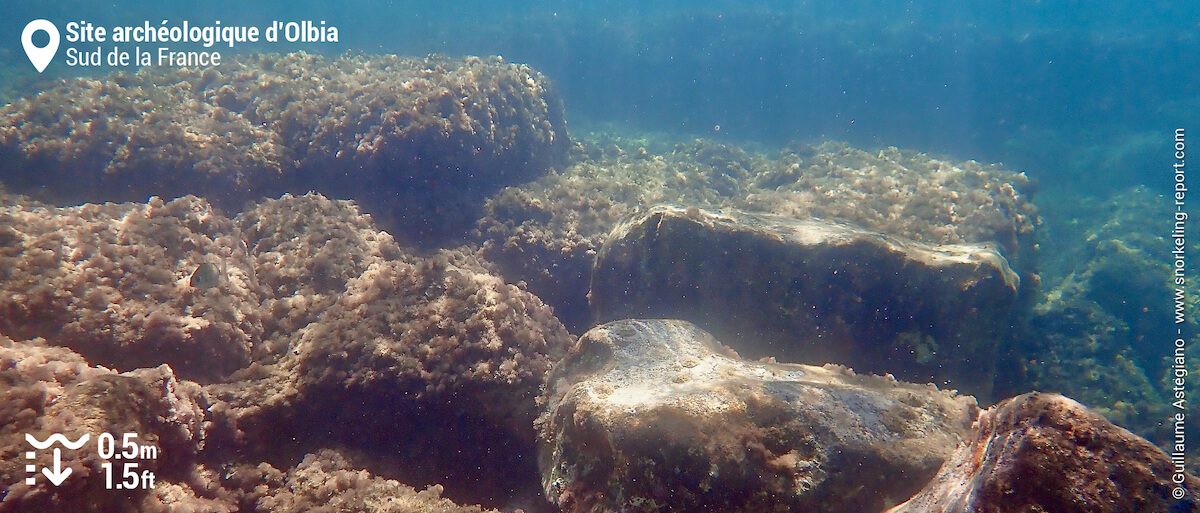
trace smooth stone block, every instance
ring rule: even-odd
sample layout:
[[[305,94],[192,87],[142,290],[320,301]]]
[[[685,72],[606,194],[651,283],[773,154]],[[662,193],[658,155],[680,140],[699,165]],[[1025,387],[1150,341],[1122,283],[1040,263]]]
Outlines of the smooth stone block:
[[[565,512],[604,511],[748,511],[879,511],[903,501],[920,489],[966,436],[978,411],[974,399],[926,385],[901,383],[889,377],[859,375],[844,367],[795,365],[747,361],[691,323],[672,320],[623,320],[597,327],[587,332],[551,375],[546,412],[538,420],[540,469],[546,497]]]
[[[749,357],[775,357],[782,361],[816,364],[834,363],[847,365],[861,372],[894,373],[899,379],[954,388],[987,400],[991,395],[997,348],[1010,334],[1019,280],[999,251],[983,245],[927,245],[847,225],[814,219],[801,220],[774,215],[660,206],[616,228],[597,255],[588,300],[598,323],[625,318],[677,318],[694,322]]]

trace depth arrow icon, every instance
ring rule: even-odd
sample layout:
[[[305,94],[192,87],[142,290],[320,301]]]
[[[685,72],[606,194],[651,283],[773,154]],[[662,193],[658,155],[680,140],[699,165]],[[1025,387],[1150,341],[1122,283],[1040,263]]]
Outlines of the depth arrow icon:
[[[43,474],[48,478],[53,485],[58,486],[72,473],[72,468],[62,468],[61,463],[61,449],[55,447],[54,452],[54,469],[52,472],[49,467],[47,467],[42,469]]]

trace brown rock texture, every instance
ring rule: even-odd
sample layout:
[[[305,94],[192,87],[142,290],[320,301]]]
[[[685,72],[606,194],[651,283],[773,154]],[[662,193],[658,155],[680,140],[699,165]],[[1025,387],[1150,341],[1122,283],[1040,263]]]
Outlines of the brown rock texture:
[[[92,204],[62,208],[20,201],[0,202],[0,332],[21,340],[42,337],[51,343],[72,348],[94,363],[122,370],[169,364],[183,377],[210,382],[250,363],[253,348],[264,335],[260,292],[254,282],[254,270],[232,219],[220,215],[207,201],[189,196],[166,202],[156,196],[143,204]],[[189,277],[202,263],[220,268],[219,284],[210,288],[192,287]]]
[[[447,251],[432,257],[373,262],[361,275],[347,282],[344,292],[314,321],[290,337],[288,349],[278,363],[245,370],[241,381],[209,387],[221,401],[237,433],[233,443],[272,461],[311,451],[331,437],[348,446],[381,455],[398,454],[400,459],[382,458],[393,471],[410,483],[436,483],[451,478],[462,486],[453,492],[477,501],[525,493],[519,486],[535,483],[533,419],[537,416],[537,397],[552,364],[564,355],[573,339],[548,308],[534,296],[494,276],[477,258]]]
[[[63,462],[79,471],[67,483],[68,496],[46,499],[42,488],[11,490],[7,496],[26,504],[110,503],[98,493],[149,512],[189,506],[202,510],[251,509],[264,492],[222,480],[223,466],[289,468],[306,455],[333,446],[371,455],[354,459],[354,466],[420,486],[444,484],[450,497],[497,505],[528,500],[538,492],[533,423],[547,373],[574,340],[547,306],[521,286],[499,279],[491,264],[464,250],[446,250],[423,257],[405,251],[353,203],[310,194],[255,203],[232,219],[198,198],[59,208],[1,194],[0,266],[0,339],[20,354],[0,361],[3,424],[8,434],[5,475],[23,480],[24,462],[15,457],[27,430],[43,438],[57,428],[71,437],[118,424],[155,439],[163,454],[152,468],[163,483],[148,495],[97,489],[95,454]],[[176,390],[187,390],[202,407],[175,406]],[[202,284],[191,277],[201,263],[219,270]],[[10,342],[8,332],[34,342]],[[149,419],[164,417],[161,429]],[[263,480],[279,474],[262,470]]]
[[[1200,512],[1200,479],[1185,473],[1180,484],[1170,480],[1176,467],[1171,458],[1149,442],[1113,424],[1074,401],[1056,394],[1030,393],[1008,399],[981,413],[974,427],[974,435],[955,452],[925,489],[903,504],[897,506],[888,513],[1048,512],[1065,513]]]
[[[0,485],[0,512],[68,511],[77,512],[283,512],[408,512],[479,513],[487,511],[478,506],[460,506],[442,496],[443,486],[434,484],[422,490],[373,475],[339,452],[324,449],[305,455],[295,467],[281,471],[267,463],[234,462],[236,449],[211,438],[225,410],[196,383],[177,379],[167,365],[120,374],[90,365],[79,355],[65,348],[47,346],[42,340],[14,341],[0,334]],[[58,486],[52,486],[40,470],[53,467],[52,448],[37,450],[24,438],[27,433],[40,442],[60,433],[71,443],[89,436],[77,450],[57,444],[60,468],[71,471]],[[96,442],[101,433],[113,434],[116,453],[125,453],[125,432],[138,435],[128,440],[155,450],[152,458],[142,449],[135,458],[101,458]],[[128,482],[123,470],[133,462],[140,479],[147,470],[155,474],[152,488],[114,489],[110,483]],[[37,473],[26,472],[26,464],[36,465]],[[34,460],[24,457],[27,451],[36,452]],[[26,477],[35,477],[32,485],[25,483]]]
[[[335,451],[324,450],[308,455],[295,467],[288,472],[281,486],[271,490],[272,494],[259,498],[256,505],[258,511],[282,513],[334,513],[351,512],[374,513],[407,513],[411,512],[432,513],[500,513],[496,510],[485,510],[477,506],[460,506],[449,500],[441,497],[442,487],[435,484],[420,491],[396,481],[373,476],[369,472],[353,469],[348,459]]]
[[[938,383],[988,399],[991,391],[997,348],[1004,339],[1017,298],[1018,278],[1001,254],[985,245],[928,245],[837,223],[727,210],[716,213],[696,208],[660,206],[614,229],[596,257],[589,299],[597,320],[663,317],[689,320],[727,340],[735,340],[737,351],[752,357],[772,356],[788,362],[844,364],[866,372],[893,373],[906,381]]]
[[[388,232],[380,230],[370,215],[366,215],[351,201],[331,200],[321,195],[311,193],[301,196],[284,195],[280,198],[262,201],[248,208],[236,217],[234,222],[244,239],[253,263],[255,278],[263,291],[262,313],[266,338],[262,352],[274,356],[285,351],[295,333],[316,320],[344,292],[349,281],[360,276],[373,264],[406,258],[403,250]]]
[[[16,342],[0,334],[0,476],[6,488],[0,491],[0,511],[119,511],[132,509],[147,494],[147,490],[109,490],[107,480],[123,481],[121,464],[110,477],[96,448],[101,434],[112,434],[116,451],[125,452],[125,433],[135,433],[132,443],[156,448],[152,458],[141,458],[147,454],[139,450],[138,457],[125,460],[139,464],[136,472],[154,471],[162,481],[186,480],[186,472],[205,441],[205,410],[209,405],[207,396],[197,384],[176,379],[169,365],[119,374],[105,368],[89,366],[81,356],[65,348],[47,347],[42,340]],[[38,451],[25,439],[28,434],[40,442],[49,440],[52,434],[62,434],[72,443],[88,437],[78,449],[70,449],[58,444]],[[60,468],[72,471],[58,486],[52,486],[40,469],[54,469],[54,449],[58,449]],[[37,473],[26,472],[26,464],[35,465]],[[35,459],[26,458],[27,451],[34,451]],[[25,482],[27,477],[35,477],[32,485]]]
[[[652,137],[625,140],[600,133],[581,136],[572,162],[563,172],[544,175],[533,182],[508,188],[489,199],[485,215],[477,224],[477,236],[489,260],[495,262],[511,281],[526,280],[531,290],[552,305],[571,330],[581,333],[592,326],[586,297],[594,255],[614,227],[656,206],[666,204],[710,210],[729,208],[801,219],[818,218],[853,224],[868,230],[928,244],[991,244],[1007,259],[1024,284],[1022,295],[1036,291],[1036,229],[1040,221],[1032,199],[1036,188],[1026,176],[993,164],[952,160],[894,148],[868,151],[833,142],[815,146],[795,145],[769,155],[710,140],[690,140],[672,144]]]
[[[265,201],[237,216],[236,223],[245,235],[264,294],[268,333],[262,358],[227,382],[210,386],[235,436],[229,443],[274,462],[297,458],[322,447],[331,436],[348,446],[386,456],[373,463],[410,483],[447,483],[451,496],[483,501],[521,494],[520,482],[536,488],[532,423],[537,413],[536,399],[551,365],[565,353],[573,339],[545,304],[521,287],[501,280],[487,261],[457,249],[420,257],[406,252],[352,203],[310,195]]]
[[[480,506],[461,506],[443,497],[440,484],[418,490],[360,469],[340,453],[325,448],[307,455],[291,470],[279,471],[269,464],[228,463],[234,458],[233,446],[210,446],[209,436],[220,414],[212,412],[209,396],[194,382],[176,379],[168,366],[117,374],[108,369],[92,367],[73,351],[46,345],[41,339],[18,342],[0,335],[0,484],[0,512],[354,512],[412,512],[481,513]],[[58,433],[71,442],[88,437],[76,450],[60,446],[60,466],[72,472],[58,485],[50,485],[40,470],[54,465],[51,448],[36,449],[24,438],[27,433],[41,442]],[[125,452],[125,433],[133,433],[138,447],[155,447],[153,458],[143,458],[144,448],[136,458],[101,458],[96,439],[103,433],[114,435],[116,452]],[[139,479],[145,471],[155,472],[154,485],[145,489],[113,489],[109,483],[127,482],[123,472],[127,463],[137,464]],[[25,472],[25,464],[37,465],[37,473]],[[36,459],[24,458],[28,451],[35,451]],[[35,477],[35,484],[25,484],[25,477]],[[203,461],[219,461],[215,469]],[[107,465],[115,469],[109,479]]]
[[[484,509],[479,506],[461,506],[442,496],[443,486],[432,485],[419,490],[394,480],[382,478],[355,466],[342,452],[324,449],[306,455],[294,466],[281,471],[267,463],[227,465],[220,473],[201,467],[194,469],[187,481],[161,483],[137,505],[137,510],[145,513],[202,512],[290,513],[295,512],[336,513],[409,513],[413,512],[444,513],[499,513],[493,509]]]
[[[587,332],[552,374],[547,412],[539,419],[540,465],[545,496],[567,513],[605,511],[659,512],[718,511],[879,511],[919,490],[965,436],[978,410],[973,399],[927,385],[905,384],[888,377],[857,375],[845,367],[796,365],[746,361],[689,322],[666,320],[624,320],[600,326]]]
[[[458,235],[473,222],[485,196],[507,184],[518,183],[564,163],[568,142],[561,102],[546,78],[527,66],[505,63],[500,59],[376,56],[323,57],[303,53],[239,56],[209,69],[154,69],[135,73],[115,72],[103,80],[78,78],[0,109],[0,171],[14,192],[34,192],[58,204],[103,201],[139,201],[153,195],[170,198],[195,193],[225,208],[240,208],[245,201],[316,189],[333,196],[354,198],[404,239],[418,242]]]

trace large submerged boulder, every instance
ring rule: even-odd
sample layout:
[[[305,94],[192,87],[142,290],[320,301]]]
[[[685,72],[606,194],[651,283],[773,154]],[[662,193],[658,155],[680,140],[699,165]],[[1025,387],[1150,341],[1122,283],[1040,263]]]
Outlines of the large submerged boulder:
[[[1182,456],[1169,456],[1149,442],[1113,424],[1073,400],[1056,394],[1028,393],[1005,401],[981,413],[972,438],[957,450],[923,491],[888,513],[965,513],[983,511],[1000,513],[1042,511],[1064,513],[1200,512],[1200,479],[1183,472]]]
[[[538,422],[540,439],[539,460],[546,497],[567,512],[604,511],[658,512],[681,511],[879,511],[912,495],[926,483],[963,438],[978,411],[973,399],[927,385],[905,384],[888,377],[858,375],[845,367],[796,365],[746,361],[690,322],[666,320],[624,320],[597,327],[585,334],[551,376],[548,407]]]
[[[246,211],[236,219],[249,241],[261,286],[270,292],[263,309],[271,313],[262,358],[230,379],[207,388],[226,414],[236,438],[227,442],[249,456],[289,464],[308,453],[334,445],[381,456],[362,465],[414,485],[444,484],[453,499],[498,503],[537,492],[533,422],[538,413],[537,398],[553,363],[562,358],[574,340],[546,305],[520,285],[505,282],[494,273],[489,263],[463,250],[444,250],[426,257],[405,252],[351,202],[334,202],[316,195],[267,201]]]
[[[228,209],[239,209],[246,201],[311,190],[355,199],[402,240],[426,243],[463,232],[477,218],[485,196],[505,186],[525,181],[565,162],[568,140],[561,101],[545,76],[524,65],[506,63],[501,59],[376,56],[324,57],[302,53],[236,56],[216,67],[115,72],[102,80],[79,78],[0,108],[0,171],[10,189],[62,204],[109,201],[141,201],[153,195],[171,198],[193,193]]]
[[[991,395],[997,346],[1007,335],[1020,281],[1000,252],[985,245],[957,244],[929,245],[833,222],[727,210],[715,213],[701,209],[659,206],[614,229],[596,257],[589,299],[598,322],[627,318],[669,317],[693,321],[723,340],[737,341],[736,350],[750,357],[773,356],[782,360],[814,364],[835,363],[878,374],[892,373],[906,381],[940,383],[987,399]]]
[[[193,382],[177,379],[168,365],[120,373],[88,364],[79,354],[65,348],[47,346],[43,340],[15,341],[0,333],[0,477],[0,512],[67,511],[86,513],[127,512],[231,512],[363,511],[375,513],[425,511],[478,513],[498,511],[467,505],[461,506],[442,496],[445,489],[440,483],[418,489],[362,469],[363,464],[336,450],[316,449],[278,469],[266,462],[238,458],[236,448],[220,442],[226,408]],[[104,459],[97,439],[112,434],[114,455]],[[67,440],[41,450],[31,445],[25,435],[47,442],[60,435]],[[62,480],[55,485],[44,470]],[[136,456],[129,458],[132,445],[137,447]]]
[[[355,467],[418,486],[445,485],[450,499],[502,505],[538,496],[534,424],[547,374],[575,341],[548,307],[521,285],[504,282],[489,263],[462,249],[422,256],[406,252],[351,201],[332,201],[320,195],[288,196],[254,205],[231,220],[200,198],[56,208],[0,193],[0,400],[0,475],[24,476],[23,432],[44,438],[57,430],[75,439],[85,431],[66,431],[82,418],[94,437],[107,425],[129,425],[164,451],[154,470],[169,487],[156,489],[165,503],[177,496],[222,502],[227,483],[212,483],[208,477],[229,471],[205,464],[291,467],[307,454],[333,447],[347,449]],[[157,397],[175,387],[197,395],[188,426],[196,434],[203,424],[204,440],[174,427],[172,415]],[[67,462],[90,481],[72,479],[70,501],[88,502],[104,477],[94,456]],[[17,485],[7,493],[0,487],[0,513],[5,496],[37,505],[53,487]],[[162,411],[163,426],[134,423]],[[53,511],[66,510],[50,498]]]
[[[675,204],[710,210],[735,209],[802,219],[816,218],[843,221],[868,230],[928,244],[993,244],[1021,278],[1021,298],[1035,298],[1039,280],[1037,273],[1037,229],[1040,219],[1032,200],[1037,187],[1027,176],[994,164],[949,159],[893,148],[869,151],[830,141],[814,147],[796,143],[775,154],[759,153],[711,140],[677,141],[661,137],[625,138],[605,133],[581,133],[571,164],[559,173],[545,174],[535,181],[508,188],[489,199],[477,235],[488,259],[496,263],[509,281],[525,281],[576,334],[593,327],[586,297],[594,258],[613,228],[656,205]]]

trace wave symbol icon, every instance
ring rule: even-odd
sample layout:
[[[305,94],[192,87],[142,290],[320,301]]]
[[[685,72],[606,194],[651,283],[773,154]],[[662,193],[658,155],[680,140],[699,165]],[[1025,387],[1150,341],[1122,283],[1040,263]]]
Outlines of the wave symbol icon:
[[[83,434],[77,441],[72,442],[62,434],[58,433],[52,434],[44,441],[39,441],[30,434],[25,435],[26,440],[34,447],[40,450],[48,448],[56,442],[58,442],[68,449],[75,450],[83,446],[90,438],[90,434]]]

